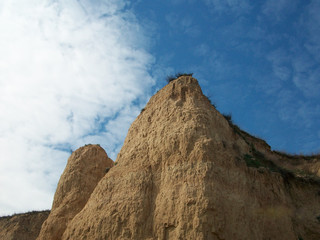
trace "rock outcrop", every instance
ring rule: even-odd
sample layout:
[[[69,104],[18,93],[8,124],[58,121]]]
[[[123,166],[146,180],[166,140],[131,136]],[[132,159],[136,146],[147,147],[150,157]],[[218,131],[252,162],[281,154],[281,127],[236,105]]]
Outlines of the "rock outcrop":
[[[68,224],[61,239],[166,239],[253,239],[320,239],[320,186],[317,176],[307,178],[296,175],[292,170],[287,170],[274,163],[282,161],[279,155],[271,151],[265,142],[246,134],[226,119],[212,106],[207,98],[203,95],[197,80],[189,76],[183,76],[171,82],[151,98],[145,109],[131,125],[123,146],[116,160],[117,164],[103,177],[94,190],[85,206]],[[319,158],[315,157],[313,166],[319,162]]]
[[[320,240],[320,156],[291,156],[277,152],[273,152],[266,142],[250,135],[240,129],[227,118],[219,113],[202,92],[197,80],[189,76],[183,76],[171,82],[152,97],[146,107],[132,124],[114,166],[102,149],[97,146],[88,146],[81,148],[72,154],[58,185],[50,215],[43,225],[38,239],[74,240],[79,239],[109,239],[170,240],[174,239],[243,240],[285,239],[292,240]]]
[[[51,240],[61,239],[62,235],[65,230],[67,225],[73,218],[84,207],[97,184],[105,174],[105,169],[113,167],[113,161],[109,159],[105,151],[98,145],[85,145],[71,154],[66,167],[59,181],[52,206],[51,212],[48,218],[43,224],[41,231],[37,239],[42,240]]]
[[[50,212],[51,211],[35,211],[21,214],[16,214],[12,216],[0,217],[0,240],[35,240],[40,232],[41,227],[43,223],[47,218]]]

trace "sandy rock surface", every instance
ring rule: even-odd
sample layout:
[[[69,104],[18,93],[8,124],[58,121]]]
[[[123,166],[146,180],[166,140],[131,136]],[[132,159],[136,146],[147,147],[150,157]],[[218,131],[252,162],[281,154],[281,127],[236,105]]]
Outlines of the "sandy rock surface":
[[[35,211],[21,214],[16,214],[12,216],[0,217],[0,240],[32,240],[36,239],[40,231],[41,227],[43,223],[47,218],[50,212],[51,211]]]
[[[68,224],[79,211],[84,207],[97,184],[105,174],[105,170],[108,166],[110,169],[113,165],[113,161],[109,159],[105,151],[99,145],[86,145],[73,152],[69,159],[66,167],[59,181],[53,203],[51,212],[48,218],[44,223],[39,234],[38,240],[53,240],[60,239]]]
[[[197,80],[191,77],[184,76],[171,82],[152,97],[144,109],[131,126],[123,146],[116,160],[118,164],[109,171],[98,184],[84,208],[70,221],[61,239],[159,239],[163,240],[174,239],[255,239],[320,239],[320,223],[317,218],[320,214],[320,205],[319,182],[298,178],[273,166],[268,157],[278,158],[263,141],[246,136],[231,124],[212,106],[207,98],[203,95]],[[256,162],[264,162],[259,168]]]
[[[273,151],[266,142],[243,131],[218,112],[203,93],[196,79],[189,76],[183,76],[171,82],[152,97],[144,109],[130,127],[123,146],[117,158],[115,167],[101,146],[91,145],[80,148],[72,154],[58,184],[51,212],[41,229],[38,240],[75,240],[79,239],[96,240],[123,240],[128,239],[157,240],[193,239],[198,240],[288,240],[320,240],[320,156],[291,156],[287,154]],[[17,225],[11,224],[5,231],[11,231]],[[39,221],[35,221],[35,226],[39,226]],[[105,168],[111,168],[106,173]],[[0,228],[4,224],[0,221]]]

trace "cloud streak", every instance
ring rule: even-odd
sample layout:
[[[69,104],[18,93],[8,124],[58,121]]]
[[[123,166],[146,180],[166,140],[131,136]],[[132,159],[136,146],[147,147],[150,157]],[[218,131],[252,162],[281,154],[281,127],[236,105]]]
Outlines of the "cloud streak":
[[[221,12],[228,12],[231,10],[232,13],[238,14],[242,14],[247,12],[251,9],[250,2],[246,0],[204,0],[204,1],[208,6],[212,7],[214,11]]]
[[[0,6],[0,31],[2,36],[0,40],[0,103],[1,115],[0,138],[0,150],[2,154],[0,161],[0,215],[26,210],[50,208],[53,195],[57,181],[65,165],[70,149],[74,149],[85,143],[100,143],[106,148],[109,155],[114,159],[131,122],[138,113],[140,105],[145,103],[146,99],[143,95],[154,85],[154,81],[147,72],[154,59],[144,49],[148,41],[142,29],[130,11],[124,11],[127,1],[33,1],[23,3],[19,1],[1,1]]]

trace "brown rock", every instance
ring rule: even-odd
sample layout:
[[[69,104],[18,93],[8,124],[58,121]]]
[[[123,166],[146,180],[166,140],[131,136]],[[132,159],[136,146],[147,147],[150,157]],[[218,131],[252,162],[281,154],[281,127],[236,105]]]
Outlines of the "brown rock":
[[[69,221],[71,221],[76,214],[83,208],[97,184],[105,174],[105,169],[113,166],[113,161],[109,159],[105,151],[98,145],[87,145],[73,152],[69,159],[66,167],[59,181],[53,203],[51,212],[48,218],[44,223],[38,238],[40,240],[53,240],[60,239]]]
[[[211,239],[215,240],[228,239],[303,239],[320,240],[320,156],[294,156],[279,152],[273,152],[266,142],[245,132],[222,116],[202,93],[197,80],[189,76],[183,76],[171,82],[151,98],[145,109],[132,124],[120,153],[115,167],[102,148],[96,145],[91,145],[80,148],[72,154],[59,182],[50,215],[43,225],[38,239],[150,239]],[[24,214],[0,218],[0,239],[34,239],[49,212],[33,214]]]
[[[316,217],[320,215],[319,181],[299,177],[276,166],[269,156],[277,157],[264,142],[246,136],[235,126],[231,124],[214,108],[203,94],[195,78],[183,76],[171,82],[151,98],[145,109],[138,117],[131,126],[123,146],[117,158],[118,164],[109,171],[97,185],[86,205],[69,223],[61,239],[207,239],[219,240],[226,239],[320,239],[320,224]],[[257,150],[255,145],[262,149]]]
[[[50,212],[51,211],[36,211],[27,213],[20,214],[16,214],[12,216],[0,217],[0,240],[32,240],[36,239],[40,231],[41,227],[43,223],[47,218]]]

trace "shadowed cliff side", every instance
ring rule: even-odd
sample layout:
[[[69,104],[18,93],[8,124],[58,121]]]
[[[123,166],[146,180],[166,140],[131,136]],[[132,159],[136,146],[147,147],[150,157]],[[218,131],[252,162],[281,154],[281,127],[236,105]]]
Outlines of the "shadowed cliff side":
[[[296,175],[275,163],[283,160],[256,139],[240,131],[231,124],[214,108],[203,94],[196,79],[189,76],[183,76],[171,82],[150,99],[144,110],[132,124],[122,148],[117,158],[118,164],[114,167],[101,179],[83,208],[68,224],[61,239],[215,239],[320,239],[320,204],[319,183],[316,178],[307,179]],[[315,164],[320,161],[316,159]]]

